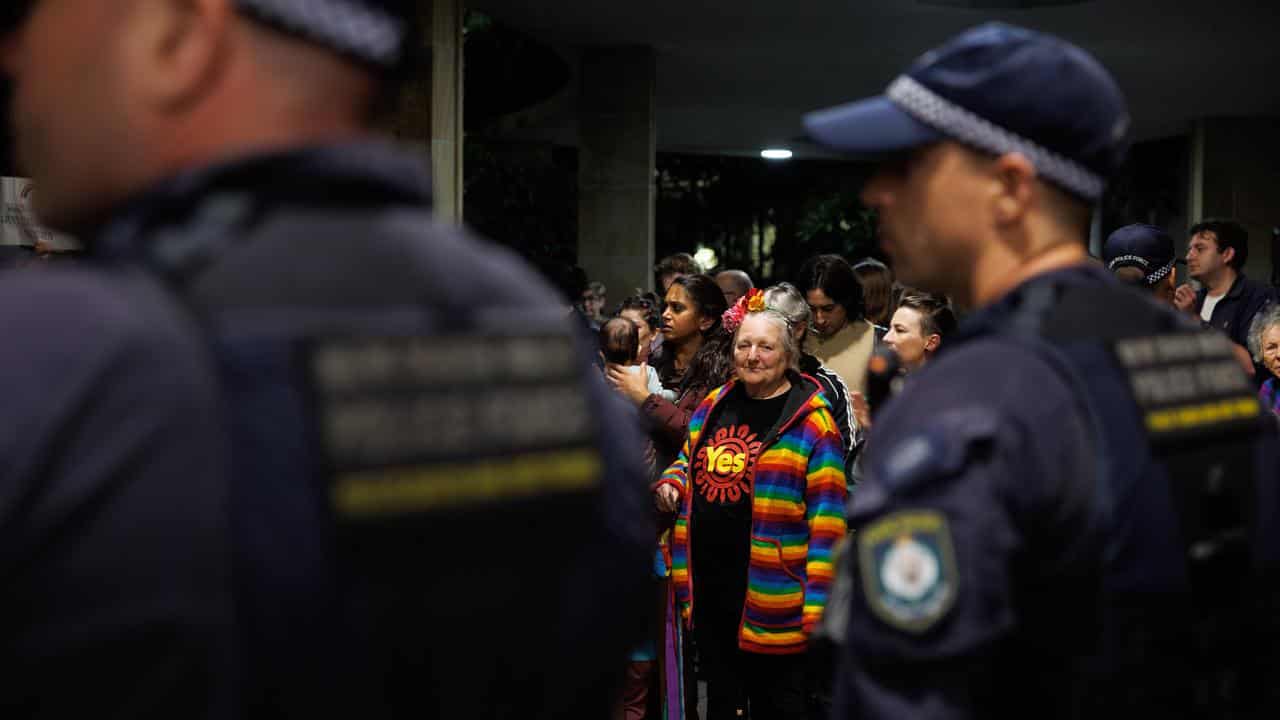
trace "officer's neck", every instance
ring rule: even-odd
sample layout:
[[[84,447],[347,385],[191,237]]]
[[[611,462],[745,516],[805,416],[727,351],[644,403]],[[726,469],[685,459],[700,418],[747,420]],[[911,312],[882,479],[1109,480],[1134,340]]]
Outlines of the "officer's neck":
[[[1079,265],[1087,262],[1088,254],[1082,242],[1072,239],[1064,239],[1041,247],[1036,251],[1029,254],[996,251],[990,252],[980,258],[974,268],[970,297],[963,303],[969,307],[983,307],[995,302],[1006,294],[1033,277],[1057,270]]]

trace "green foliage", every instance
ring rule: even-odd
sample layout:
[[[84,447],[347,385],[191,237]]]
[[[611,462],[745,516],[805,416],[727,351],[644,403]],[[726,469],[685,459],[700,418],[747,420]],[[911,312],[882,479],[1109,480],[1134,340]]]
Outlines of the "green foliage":
[[[656,243],[658,256],[676,252],[693,252],[699,245],[712,248],[721,259],[720,268],[746,269],[759,283],[791,279],[805,259],[817,253],[835,252],[853,260],[876,254],[874,214],[862,207],[857,195],[867,171],[864,166],[819,160],[795,160],[781,164],[756,158],[659,154],[658,163],[658,191]]]
[[[821,252],[831,252],[842,255],[853,261],[863,257],[880,255],[876,243],[877,218],[875,212],[862,206],[856,195],[839,192],[810,199],[806,204],[796,228],[796,239],[798,243]]]

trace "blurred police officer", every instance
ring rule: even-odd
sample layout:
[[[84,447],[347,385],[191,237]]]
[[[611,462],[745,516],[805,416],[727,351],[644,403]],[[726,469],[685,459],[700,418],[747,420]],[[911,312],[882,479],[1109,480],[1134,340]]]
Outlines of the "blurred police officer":
[[[122,717],[166,719],[234,716],[234,632],[226,515],[228,492],[213,370],[197,328],[154,279],[133,269],[111,265],[91,272],[79,265],[54,264],[46,271],[10,271],[0,274],[0,398],[0,672],[6,689],[0,695],[0,716],[17,718]],[[86,89],[64,75],[44,86],[23,86],[23,97],[60,90],[74,95]],[[0,42],[6,42],[23,8],[9,2],[0,7]],[[75,113],[83,124],[96,122],[91,103]],[[55,143],[48,151],[76,153],[75,149]]]
[[[1176,256],[1172,239],[1163,229],[1144,223],[1135,223],[1119,228],[1108,236],[1103,247],[1103,259],[1108,269],[1122,282],[1151,292],[1158,301],[1172,305],[1177,283]]]
[[[879,414],[867,445],[866,478],[852,502],[854,597],[838,691],[841,714],[859,718],[1069,716],[1261,712],[1255,660],[1272,653],[1276,567],[1274,441],[1261,435],[1259,409],[1225,339],[1190,328],[1176,314],[1123,286],[1085,256],[1091,208],[1122,158],[1129,123],[1123,98],[1107,71],[1080,49],[1051,37],[996,23],[969,30],[921,58],[881,96],[807,116],[809,133],[829,146],[882,159],[862,198],[879,212],[881,241],[905,284],[946,293],[975,310],[952,342]]]
[[[604,713],[643,608],[650,535],[634,432],[594,380],[551,291],[510,255],[431,219],[429,185],[415,158],[371,138],[365,125],[388,77],[404,60],[415,3],[395,0],[37,0],[4,48],[4,67],[15,80],[14,117],[19,158],[40,187],[39,210],[50,225],[79,233],[104,265],[143,265],[167,283],[205,332],[229,415],[235,573],[246,665],[245,698],[251,714],[314,718],[357,707],[359,717],[571,717]],[[114,312],[147,324],[168,301],[146,295]],[[99,422],[124,423],[154,399],[138,390],[133,404],[108,407]],[[152,387],[184,401],[167,366]],[[200,352],[191,346],[171,365],[196,365]],[[113,369],[126,359],[104,356],[93,366]],[[193,455],[196,475],[213,464]]]

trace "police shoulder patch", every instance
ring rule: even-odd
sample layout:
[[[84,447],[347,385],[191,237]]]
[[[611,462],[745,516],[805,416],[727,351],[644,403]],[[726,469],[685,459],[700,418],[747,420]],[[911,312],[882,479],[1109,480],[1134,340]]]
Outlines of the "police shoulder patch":
[[[957,596],[958,574],[949,526],[944,515],[936,510],[901,510],[877,519],[859,532],[858,539],[863,591],[869,607],[876,616],[889,625],[909,633],[922,633],[933,626],[950,612]]]

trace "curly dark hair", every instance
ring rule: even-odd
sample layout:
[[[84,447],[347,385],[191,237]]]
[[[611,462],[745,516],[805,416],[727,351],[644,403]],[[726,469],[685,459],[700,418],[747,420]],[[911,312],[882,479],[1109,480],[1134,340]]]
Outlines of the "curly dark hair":
[[[708,391],[728,381],[733,372],[732,335],[723,327],[721,316],[728,307],[722,292],[711,276],[704,274],[682,276],[673,282],[684,288],[691,298],[694,308],[701,319],[713,319],[713,323],[702,335],[704,341],[686,369],[680,383],[681,394],[689,390]],[[674,355],[664,347],[663,352],[653,363],[656,367],[669,369],[669,364],[674,362]]]
[[[633,295],[623,300],[614,315],[620,315],[623,310],[639,310],[643,313],[644,317],[652,332],[657,332],[662,324],[657,302],[646,295]]]

